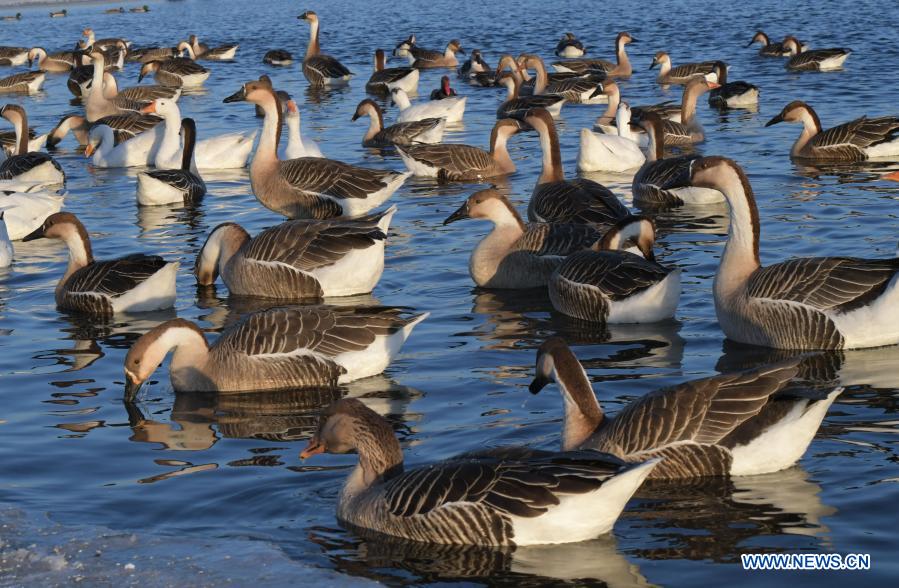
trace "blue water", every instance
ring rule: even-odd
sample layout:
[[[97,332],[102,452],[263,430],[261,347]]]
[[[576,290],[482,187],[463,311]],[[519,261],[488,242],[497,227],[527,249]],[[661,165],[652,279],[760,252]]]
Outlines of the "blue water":
[[[209,194],[199,207],[136,207],[134,170],[95,170],[68,139],[56,155],[69,177],[66,207],[87,225],[98,260],[140,250],[182,260],[176,310],[104,325],[56,310],[52,292],[67,260],[59,241],[16,242],[16,262],[0,279],[0,584],[136,583],[147,585],[303,582],[417,584],[449,580],[509,584],[567,581],[629,585],[747,585],[771,580],[802,585],[884,584],[899,575],[896,558],[898,347],[828,356],[814,379],[846,385],[804,458],[790,470],[769,476],[653,489],[634,499],[610,536],[586,543],[500,553],[384,544],[341,530],[334,517],[336,495],[354,456],[320,456],[303,464],[297,457],[327,398],[296,394],[220,397],[173,393],[163,366],[130,414],[122,402],[124,353],[139,334],[176,314],[214,331],[253,308],[219,286],[214,294],[198,291],[189,270],[209,229],[226,220],[238,221],[254,233],[281,220],[254,201],[245,172],[207,175]],[[733,157],[748,171],[761,209],[763,263],[804,255],[889,256],[896,249],[898,184],[880,181],[883,165],[817,170],[792,165],[787,152],[800,129],[790,125],[762,128],[789,100],[804,99],[816,108],[826,128],[864,114],[896,114],[895,2],[759,2],[728,6],[697,1],[521,2],[267,2],[153,2],[150,14],[104,15],[102,5],[70,5],[68,19],[48,19],[45,7],[23,10],[23,21],[0,23],[0,44],[69,48],[88,24],[103,36],[126,36],[138,45],[172,44],[194,32],[207,43],[241,42],[235,63],[214,63],[204,91],[181,98],[182,113],[196,118],[200,136],[260,126],[249,105],[220,103],[244,82],[265,73],[300,102],[304,131],[331,157],[372,167],[403,169],[398,157],[365,150],[360,144],[367,122],[351,122],[377,47],[389,49],[413,31],[423,46],[441,48],[454,36],[495,64],[502,52],[534,51],[549,59],[561,32],[576,31],[594,56],[610,57],[615,33],[627,29],[642,42],[628,47],[636,74],[620,87],[633,105],[679,98],[677,88],[663,93],[646,70],[656,50],[669,50],[675,63],[720,58],[731,64],[730,76],[762,87],[759,112],[714,112],[701,101],[698,111],[708,139],[698,150]],[[391,198],[398,205],[382,280],[371,296],[354,301],[408,306],[432,312],[384,375],[356,383],[348,390],[394,422],[409,464],[425,463],[486,446],[524,444],[553,449],[559,442],[561,402],[553,387],[535,398],[527,392],[537,346],[549,335],[565,336],[583,362],[607,412],[658,387],[771,360],[773,354],[726,345],[711,306],[711,282],[728,229],[724,207],[661,213],[657,256],[684,271],[684,289],[676,322],[588,329],[551,312],[546,296],[474,289],[467,270],[468,254],[489,227],[474,220],[442,227],[442,220],[479,186],[411,179]],[[315,9],[322,20],[322,48],[359,74],[346,90],[310,92],[298,67],[265,67],[260,58],[270,48],[287,48],[300,60],[309,33],[296,14]],[[854,50],[844,71],[824,74],[788,74],[779,59],[762,59],[744,46],[759,27],[776,39],[792,32],[817,47],[848,46]],[[739,562],[743,552],[871,553],[871,572],[743,572]],[[463,128],[447,133],[446,140],[486,146],[501,92],[453,83],[469,99]],[[72,107],[64,76],[51,75],[39,96],[2,98],[23,104],[38,132],[47,132]],[[522,211],[538,175],[540,151],[535,135],[523,133],[510,141],[518,170],[502,186]],[[566,173],[573,177],[579,128],[588,127],[605,106],[566,106],[559,124]],[[595,175],[630,203],[628,177]],[[421,95],[436,87],[442,70],[424,70]],[[130,63],[119,77],[121,86],[136,84],[138,66]]]

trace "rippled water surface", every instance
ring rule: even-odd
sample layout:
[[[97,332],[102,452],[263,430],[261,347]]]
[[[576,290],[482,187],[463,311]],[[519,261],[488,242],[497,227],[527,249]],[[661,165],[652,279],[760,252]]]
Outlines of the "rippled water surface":
[[[50,584],[76,581],[156,584],[295,583],[315,578],[323,582],[415,584],[451,579],[499,583],[579,580],[614,585],[746,585],[763,579],[807,585],[884,584],[896,575],[898,348],[876,349],[815,359],[813,379],[846,386],[804,458],[789,470],[770,476],[645,489],[633,500],[610,536],[587,543],[503,552],[425,548],[368,540],[341,529],[334,518],[336,495],[355,456],[321,456],[302,464],[297,456],[329,395],[299,393],[221,397],[173,393],[164,367],[133,408],[123,406],[122,358],[136,336],[175,314],[196,321],[212,334],[254,305],[230,298],[222,285],[214,293],[197,291],[189,269],[209,229],[226,220],[239,221],[253,233],[281,221],[253,199],[245,172],[208,175],[209,196],[196,208],[136,206],[135,171],[94,169],[68,139],[56,155],[69,177],[66,207],[84,220],[99,259],[142,250],[181,260],[176,311],[101,324],[55,310],[53,291],[68,255],[59,241],[16,243],[16,264],[0,278],[0,582]],[[257,2],[156,2],[150,14],[104,15],[100,5],[71,5],[66,19],[49,20],[45,8],[26,10],[23,21],[0,24],[0,44],[68,48],[88,24],[102,36],[125,36],[139,45],[173,43],[193,32],[209,43],[240,41],[235,63],[214,63],[204,91],[181,98],[182,112],[197,119],[200,136],[260,126],[249,105],[220,103],[243,82],[265,73],[300,102],[304,129],[330,157],[374,167],[402,169],[398,157],[361,148],[365,122],[350,122],[370,71],[371,53],[416,32],[420,45],[437,48],[455,36],[495,64],[502,52],[534,51],[548,59],[562,31],[575,31],[597,56],[611,57],[615,33],[627,29],[642,42],[628,48],[637,74],[621,84],[623,97],[637,104],[679,98],[676,89],[663,93],[646,70],[655,50],[669,50],[675,63],[720,58],[731,64],[731,76],[762,87],[760,111],[716,113],[701,101],[698,111],[708,137],[700,152],[732,156],[747,169],[762,210],[762,261],[817,254],[892,255],[897,241],[897,185],[879,180],[883,166],[820,170],[796,167],[787,157],[797,126],[762,127],[788,100],[803,99],[815,106],[826,128],[864,114],[896,113],[895,2],[797,2],[789,6],[769,0],[729,6],[698,1],[522,2]],[[443,227],[442,220],[479,186],[410,179],[391,199],[399,206],[387,252],[387,270],[373,294],[350,302],[402,305],[432,312],[384,375],[356,383],[347,390],[392,420],[411,465],[487,446],[522,443],[553,449],[559,444],[561,402],[554,387],[534,398],[527,391],[537,345],[553,333],[565,336],[584,363],[604,408],[613,413],[624,403],[658,387],[768,361],[776,355],[726,344],[714,318],[710,286],[728,227],[723,206],[659,214],[658,256],[684,270],[684,290],[676,322],[590,329],[554,314],[544,294],[478,291],[467,274],[467,256],[489,226],[473,221]],[[298,66],[271,69],[260,62],[267,49],[285,48],[302,57],[309,32],[295,15],[314,8],[322,18],[322,47],[359,74],[347,90],[310,92]],[[841,73],[787,74],[780,59],[761,59],[744,45],[759,27],[777,38],[792,32],[817,47],[848,46],[855,50]],[[771,552],[870,552],[872,572],[766,574],[741,571],[740,553]],[[500,92],[455,84],[469,99],[463,128],[448,133],[446,140],[486,146]],[[8,99],[24,104],[37,131],[46,132],[72,107],[64,76],[50,75],[40,96]],[[518,171],[500,186],[523,209],[538,174],[540,151],[535,135],[523,133],[510,141]],[[604,106],[567,106],[559,123],[566,173],[573,176],[579,129],[590,125]],[[629,178],[597,176],[629,202]],[[437,86],[441,70],[422,72],[421,94]],[[136,84],[138,67],[129,63],[119,83]]]

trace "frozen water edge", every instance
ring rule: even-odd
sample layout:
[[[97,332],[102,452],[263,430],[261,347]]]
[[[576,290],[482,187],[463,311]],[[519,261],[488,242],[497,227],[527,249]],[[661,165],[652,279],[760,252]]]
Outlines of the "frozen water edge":
[[[295,586],[300,577],[304,583],[321,583],[325,585],[364,585],[372,582],[303,564],[286,556],[278,547],[270,543],[250,540],[164,536],[141,533],[125,533],[99,527],[67,527],[11,508],[0,511],[0,586],[70,586],[74,584],[154,587],[184,585],[199,586],[248,585],[260,582],[267,586]]]

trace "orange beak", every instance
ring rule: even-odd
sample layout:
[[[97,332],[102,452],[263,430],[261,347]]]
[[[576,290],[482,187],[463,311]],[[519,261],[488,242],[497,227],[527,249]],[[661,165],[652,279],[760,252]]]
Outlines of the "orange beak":
[[[714,89],[722,87],[719,84],[715,82],[708,82],[708,85],[709,89]]]
[[[325,453],[325,448],[324,444],[320,443],[317,437],[313,437],[309,442],[305,449],[300,453],[299,457],[304,460],[307,458],[317,454]]]
[[[884,176],[883,175],[883,179],[892,181],[896,181],[899,182],[899,171],[898,171],[890,173]]]
[[[156,113],[156,105],[155,101],[154,101],[149,104],[141,109],[140,112],[141,113],[145,114]]]
[[[85,157],[89,157],[88,158],[92,156],[95,150],[94,146],[90,144],[87,144],[85,148]]]

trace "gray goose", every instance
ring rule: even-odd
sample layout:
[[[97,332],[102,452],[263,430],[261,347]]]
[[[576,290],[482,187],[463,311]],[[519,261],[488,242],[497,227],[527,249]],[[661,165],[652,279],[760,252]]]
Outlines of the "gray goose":
[[[803,123],[803,130],[791,149],[791,157],[798,159],[827,162],[854,161],[862,161],[873,158],[899,158],[899,117],[889,116],[869,118],[865,116],[823,131],[820,120],[812,107],[801,101],[792,101],[779,114],[766,123],[766,127],[782,122]]]
[[[541,138],[542,158],[542,170],[532,193],[528,206],[528,218],[533,221],[556,223],[584,223],[608,226],[629,215],[629,211],[611,191],[597,182],[583,178],[565,180],[558,137],[551,114],[542,109],[534,109],[527,114],[524,121],[538,132]]]
[[[86,37],[85,43],[86,47],[93,47],[102,51],[109,49],[127,49],[130,44],[125,38],[108,38],[96,39],[95,34],[92,28],[88,27],[82,31],[82,36]]]
[[[466,54],[462,48],[461,43],[458,39],[453,39],[447,45],[443,52],[418,48],[413,45],[411,52],[414,58],[411,66],[418,69],[449,67],[454,68],[459,65],[458,60],[455,54],[458,53]]]
[[[303,63],[303,73],[311,86],[341,85],[347,83],[354,74],[332,56],[320,53],[319,38],[319,21],[315,12],[307,11],[296,18],[309,22],[310,28],[310,37]]]
[[[194,152],[196,141],[196,128],[195,121],[190,118],[183,118],[181,122],[181,133],[183,137],[183,148],[181,165],[179,169],[159,169],[137,174],[137,200],[140,205],[155,205],[175,203],[181,203],[190,204],[198,202],[206,193],[206,185],[200,176],[191,169],[195,168],[194,159]]]
[[[146,62],[165,60],[177,57],[179,53],[176,47],[146,47],[142,48],[136,48],[129,50],[125,57],[125,61],[133,62],[148,63]]]
[[[712,476],[740,476],[775,472],[792,466],[805,453],[829,408],[843,389],[837,388],[822,399],[814,399],[808,394],[790,394],[783,389],[798,372],[798,358],[747,371],[723,374],[653,391],[629,403],[613,419],[604,415],[582,366],[563,340],[554,336],[542,344],[537,354],[535,377],[529,388],[534,395],[552,381],[557,383],[564,400],[565,413],[562,437],[562,450],[591,449],[607,452],[627,462],[641,462],[658,456],[664,459],[650,474],[649,479],[679,479]]]
[[[29,151],[29,136],[27,114],[21,106],[8,104],[0,108],[0,116],[14,125],[17,145],[16,152],[0,163],[0,180],[39,181],[54,183],[65,183],[65,174],[59,163],[47,153],[36,151]]]
[[[563,95],[551,94],[544,94],[525,96],[520,95],[522,83],[518,65],[514,58],[510,55],[502,55],[494,77],[497,84],[505,86],[508,91],[506,100],[497,108],[496,115],[498,119],[507,118],[520,118],[529,110],[535,108],[543,108],[547,110],[554,116],[558,116],[567,99]],[[503,73],[506,68],[511,69],[510,73]]]
[[[663,51],[658,51],[654,57],[650,69],[654,69],[658,65],[660,69],[657,79],[658,84],[685,84],[695,77],[704,77],[710,81],[716,81],[715,77],[714,66],[715,62],[711,61],[682,64],[672,68],[671,59],[667,52]]]
[[[754,34],[750,41],[746,46],[747,48],[758,42],[761,46],[758,52],[760,56],[769,57],[789,57],[790,51],[780,42],[771,42],[767,34],[760,30]]]
[[[899,259],[869,259],[850,257],[828,257],[798,258],[763,267],[759,261],[760,227],[758,211],[751,185],[742,169],[734,161],[721,157],[705,157],[694,162],[691,168],[692,184],[723,192],[731,210],[728,238],[714,282],[714,299],[719,324],[727,337],[738,342],[781,349],[850,349],[899,344]]]
[[[229,328],[211,345],[196,324],[183,319],[169,320],[153,328],[134,343],[125,358],[126,399],[133,399],[140,387],[160,365],[169,351],[173,352],[169,372],[172,385],[176,391],[232,392],[331,387],[381,373],[388,366],[416,325],[426,318],[428,314],[408,315],[404,310],[384,307],[360,308],[336,307],[285,307],[253,313]]]
[[[153,128],[164,121],[158,116],[135,113],[124,114],[104,117],[90,124],[83,115],[73,114],[64,116],[48,136],[47,143],[48,148],[54,148],[71,132],[80,145],[87,145],[89,137],[90,130],[98,126],[108,126],[113,130],[114,144],[117,145]]]
[[[85,112],[88,122],[94,122],[104,117],[130,113],[139,111],[148,103],[133,100],[124,96],[117,95],[112,98],[107,97],[104,88],[104,55],[98,51],[94,51],[90,54],[93,69],[92,82],[85,103]]]
[[[4,65],[8,66],[13,65],[22,65],[29,61],[29,48],[8,46],[0,46],[0,65]]]
[[[601,83],[606,77],[603,73],[594,74],[590,73],[582,76],[576,75],[557,80],[551,80],[546,70],[544,62],[539,56],[531,54],[521,54],[517,60],[520,70],[524,72],[532,67],[536,73],[536,78],[533,95],[551,94],[563,96],[570,104],[593,104],[605,101],[601,91]]]
[[[374,71],[366,84],[366,92],[376,94],[389,94],[394,87],[398,87],[411,94],[417,91],[420,73],[418,69],[410,67],[400,67],[386,68],[386,55],[382,49],[376,49],[374,63]]]
[[[278,160],[277,150],[282,129],[283,111],[276,94],[270,83],[263,81],[251,81],[223,101],[227,103],[245,101],[261,106],[265,114],[261,136],[250,167],[251,186],[256,197],[264,206],[289,218],[314,218],[321,219],[339,216],[359,216],[381,204],[402,185],[409,174],[363,168],[337,161],[318,157],[305,157],[283,161]]]
[[[239,47],[238,43],[227,44],[215,47],[210,47],[203,43],[199,42],[197,35],[189,35],[189,42],[197,58],[208,60],[224,61],[233,60]]]
[[[75,215],[65,212],[59,212],[49,216],[39,228],[22,239],[28,241],[43,238],[62,239],[69,249],[69,263],[65,273],[56,287],[55,296],[58,308],[101,317],[110,317],[117,313],[142,312],[172,308],[176,295],[175,282],[179,262],[167,262],[160,257],[141,254],[134,254],[108,261],[96,261],[93,256],[90,239],[84,226]]]
[[[200,286],[210,286],[219,274],[232,295],[292,300],[363,294],[371,292],[379,280],[384,269],[384,253],[389,224],[397,208],[391,207],[387,211],[354,219],[338,219],[323,221],[293,220],[267,229],[252,237],[238,224],[231,222],[224,223],[213,229],[197,256],[194,273]]]
[[[38,71],[28,71],[19,73],[0,79],[0,93],[23,93],[32,94],[38,92],[43,84],[46,76],[44,72]]]
[[[631,77],[633,70],[624,46],[630,43],[637,43],[637,39],[633,38],[628,32],[622,31],[617,34],[615,41],[616,63],[601,59],[574,59],[552,63],[551,66],[558,72],[572,72],[580,74],[586,74],[592,72],[603,73],[608,77]]]
[[[322,413],[318,429],[300,456],[304,459],[320,453],[347,453],[354,450],[359,454],[359,463],[347,479],[338,497],[337,518],[352,528],[367,530],[384,535],[430,544],[465,544],[499,546],[520,546],[545,543],[566,543],[591,539],[610,531],[629,499],[658,462],[654,461],[629,468],[610,456],[594,452],[557,453],[520,448],[502,448],[460,456],[444,462],[404,471],[402,450],[388,421],[356,399],[344,398],[331,405]]]
[[[192,88],[201,86],[210,75],[210,71],[192,60],[185,58],[175,57],[162,60],[153,60],[144,62],[141,68],[138,80],[139,84],[147,75],[154,74],[156,80],[160,85],[177,88]]]
[[[799,71],[830,71],[840,69],[852,51],[844,48],[837,48],[806,50],[794,36],[787,36],[784,41],[784,47],[788,50],[790,58],[785,66],[788,70]]]
[[[364,116],[370,117],[370,125],[362,141],[362,146],[379,148],[396,145],[429,144],[439,143],[443,136],[446,120],[442,118],[428,118],[414,121],[397,123],[388,127],[384,127],[383,114],[379,106],[372,99],[365,99],[359,103],[352,118],[353,122]]]
[[[485,189],[472,194],[457,210],[444,220],[444,225],[465,219],[484,219],[493,223],[494,228],[477,246],[470,257],[469,272],[476,285],[489,288],[508,289],[520,289],[545,287],[550,277],[566,256],[589,247],[601,237],[599,231],[589,225],[554,223],[533,223],[525,224],[507,198],[494,189]]]

